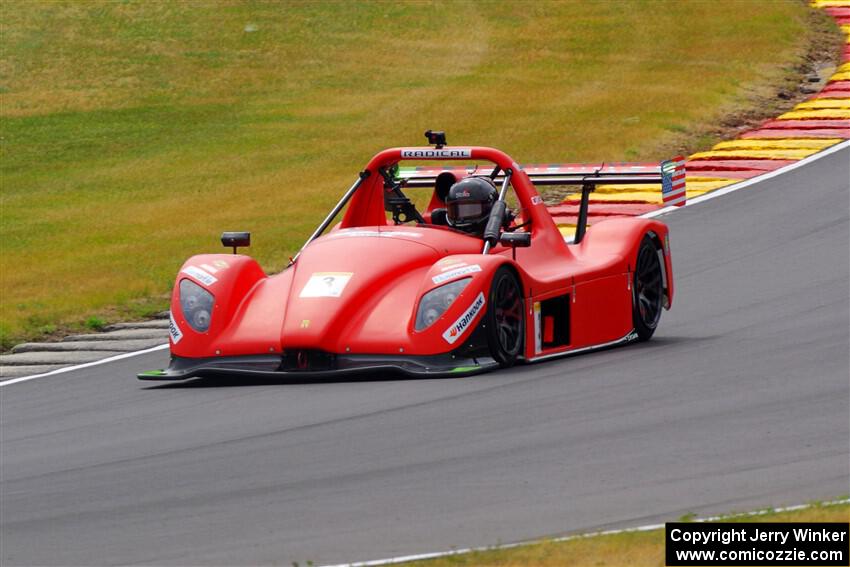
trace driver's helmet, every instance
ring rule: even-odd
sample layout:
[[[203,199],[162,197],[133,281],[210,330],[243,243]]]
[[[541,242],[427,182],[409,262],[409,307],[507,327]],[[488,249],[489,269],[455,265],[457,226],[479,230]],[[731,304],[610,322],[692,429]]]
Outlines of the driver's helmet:
[[[451,186],[445,200],[447,211],[447,221],[450,226],[469,233],[483,233],[486,224],[493,204],[498,198],[498,193],[492,179],[485,177],[467,177]]]

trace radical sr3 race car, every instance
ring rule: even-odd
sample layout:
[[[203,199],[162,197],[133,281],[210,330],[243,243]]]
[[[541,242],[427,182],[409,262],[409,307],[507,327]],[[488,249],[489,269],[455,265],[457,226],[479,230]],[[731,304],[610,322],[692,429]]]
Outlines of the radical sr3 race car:
[[[224,233],[222,242],[235,253],[192,256],[182,267],[172,290],[170,333],[171,362],[167,369],[141,373],[140,379],[171,380],[213,375],[276,376],[312,376],[391,369],[418,376],[463,375],[651,338],[664,308],[670,308],[674,292],[668,230],[662,222],[645,218],[613,218],[587,226],[589,195],[598,184],[670,183],[671,176],[684,179],[684,172],[663,164],[603,166],[520,166],[509,156],[493,147],[446,147],[444,133],[428,131],[430,146],[386,149],[375,155],[283,272],[268,276],[253,258],[236,253],[236,247],[249,245],[249,233]],[[454,181],[486,176],[498,191],[481,235],[470,234],[448,226],[445,199]],[[581,195],[574,239],[565,240],[534,185],[580,185]],[[433,191],[426,209],[419,211],[403,191],[418,187]],[[433,166],[446,160],[464,165]],[[418,162],[427,164],[416,168],[399,165]]]

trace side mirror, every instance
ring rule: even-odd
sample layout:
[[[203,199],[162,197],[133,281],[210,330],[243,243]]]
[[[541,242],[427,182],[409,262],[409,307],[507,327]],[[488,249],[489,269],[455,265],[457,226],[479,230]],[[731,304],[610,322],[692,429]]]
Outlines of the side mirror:
[[[514,232],[512,233],[506,232],[499,235],[499,243],[505,246],[510,246],[512,250],[512,254],[513,260],[516,260],[516,247],[529,247],[531,244],[531,233],[527,232]]]
[[[223,232],[221,236],[221,241],[223,246],[233,248],[233,253],[236,254],[238,247],[246,247],[250,246],[250,232]]]
[[[500,244],[514,248],[521,247],[529,247],[531,244],[531,233],[525,232],[515,232],[511,233],[502,233],[500,236]]]

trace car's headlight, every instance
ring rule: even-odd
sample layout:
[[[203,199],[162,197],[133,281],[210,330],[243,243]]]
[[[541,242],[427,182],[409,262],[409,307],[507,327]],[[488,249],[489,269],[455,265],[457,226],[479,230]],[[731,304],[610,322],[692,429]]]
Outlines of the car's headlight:
[[[214,301],[214,296],[200,286],[188,279],[181,279],[179,286],[179,295],[182,312],[186,320],[195,331],[201,332],[205,332],[209,329]]]
[[[421,331],[427,328],[431,325],[445,312],[471,280],[471,278],[465,278],[434,289],[425,294],[420,301],[416,317],[415,328],[416,331]]]

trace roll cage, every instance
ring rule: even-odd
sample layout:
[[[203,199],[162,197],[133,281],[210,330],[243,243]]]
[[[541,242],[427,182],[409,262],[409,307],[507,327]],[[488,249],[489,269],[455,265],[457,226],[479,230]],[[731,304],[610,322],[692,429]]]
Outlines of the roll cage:
[[[384,150],[373,157],[355,181],[304,244],[301,250],[325,232],[340,212],[348,205],[339,228],[348,228],[387,225],[386,211],[388,203],[394,218],[398,222],[416,221],[421,224],[426,221],[402,192],[406,182],[393,175],[399,163],[405,161],[479,161],[488,162],[494,167],[487,174],[501,184],[498,202],[502,205],[495,205],[486,229],[482,253],[486,254],[498,241],[506,213],[505,198],[509,186],[513,187],[520,205],[526,212],[533,239],[535,229],[548,223],[553,231],[557,233],[557,229],[543,206],[542,201],[532,183],[510,156],[494,148],[482,147],[403,147]],[[298,253],[291,262],[297,259]]]
[[[396,223],[415,221],[420,224],[426,221],[402,191],[405,186],[422,187],[433,185],[441,169],[437,167],[403,178],[397,174],[400,163],[406,161],[459,161],[488,162],[494,169],[484,173],[501,185],[498,198],[484,232],[483,254],[488,254],[500,240],[508,213],[505,199],[508,187],[513,187],[524,218],[523,226],[530,235],[530,242],[512,245],[526,245],[543,241],[554,247],[562,248],[566,244],[534,185],[581,185],[581,199],[575,235],[572,243],[580,243],[586,231],[589,196],[598,184],[643,184],[669,182],[670,170],[665,169],[670,162],[658,164],[626,164],[590,166],[521,166],[508,155],[495,148],[475,146],[445,146],[445,136],[439,137],[430,131],[425,134],[435,146],[390,148],[377,153],[359,174],[357,179],[303,245],[301,250],[324,233],[340,212],[348,205],[339,228],[370,227],[387,225],[386,211],[391,212]],[[467,175],[479,174],[476,166],[465,168]],[[684,179],[683,163],[676,171]],[[298,251],[291,263],[299,257]]]

